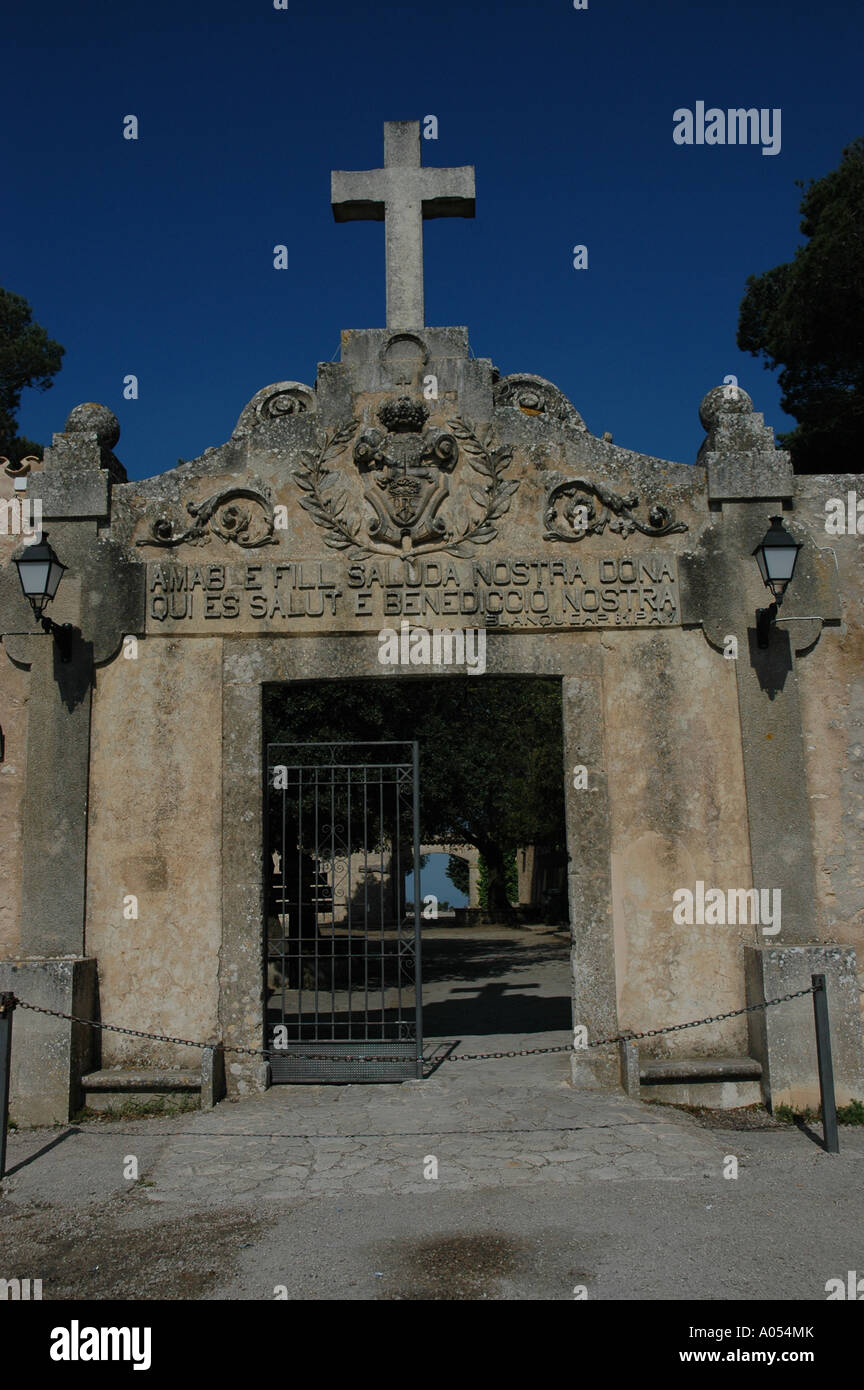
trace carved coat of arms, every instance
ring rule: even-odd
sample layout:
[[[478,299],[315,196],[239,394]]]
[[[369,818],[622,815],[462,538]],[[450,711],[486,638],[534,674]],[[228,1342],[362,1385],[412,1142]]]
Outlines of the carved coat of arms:
[[[301,504],[325,532],[324,541],[331,548],[348,551],[352,558],[372,553],[394,555],[439,550],[458,555],[471,555],[473,546],[487,543],[498,534],[494,522],[507,511],[519,483],[504,477],[512,452],[509,448],[493,449],[488,435],[482,441],[467,423],[457,417],[443,426],[428,426],[429,411],[424,402],[404,396],[384,402],[377,412],[380,427],[358,429],[356,420],[326,439],[318,455],[307,454],[306,465],[295,472],[295,481],[304,494]],[[472,514],[463,513],[461,525],[444,505],[450,497],[450,479],[463,452],[478,481],[467,488],[467,495],[476,506]],[[353,444],[352,459],[362,484],[363,508],[346,488],[337,494],[337,481],[346,481],[328,465]]]

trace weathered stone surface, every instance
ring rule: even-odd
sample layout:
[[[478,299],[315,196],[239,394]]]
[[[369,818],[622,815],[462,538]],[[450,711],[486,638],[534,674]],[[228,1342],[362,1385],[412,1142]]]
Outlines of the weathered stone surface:
[[[93,1050],[93,1033],[90,1028],[17,1007],[13,1017],[12,1061],[10,1089],[10,1118],[19,1125],[64,1125],[82,1105],[80,1078],[89,1068]],[[97,961],[91,958],[69,958],[61,959],[17,959],[0,961],[0,991],[10,991],[30,1004],[87,1019],[96,1017]]]
[[[743,943],[753,941],[752,925],[678,925],[673,919],[673,891],[703,883],[747,887],[752,881],[734,666],[709,648],[697,631],[673,631],[643,636],[637,647],[622,633],[603,638],[604,739],[608,757],[611,828],[612,899],[619,1022],[635,1032],[659,1026],[656,1019],[674,1023],[741,1007],[745,1001],[742,974],[733,966]],[[741,1019],[641,1042],[642,1055],[738,1053],[746,1050],[746,1026]]]
[[[226,1093],[225,1054],[222,1045],[217,1045],[202,1051],[199,1080],[201,1109],[211,1109],[223,1099]]]
[[[698,462],[706,468],[709,501],[790,498],[795,491],[790,456],[775,448],[773,431],[765,425],[763,416],[753,410],[753,403],[748,394],[737,386],[716,387],[706,395],[700,406],[700,418],[708,434],[699,452]]]
[[[199,1070],[181,1069],[159,1069],[137,1070],[110,1068],[87,1073],[82,1079],[83,1089],[87,1092],[97,1092],[174,1091],[187,1091],[199,1089],[201,1082]]]
[[[135,659],[121,656],[100,672],[92,724],[87,889],[87,945],[100,959],[100,998],[103,1019],[140,1030],[205,1041],[217,1035],[216,975],[221,933],[221,640],[187,642],[145,640],[139,643]],[[190,1050],[107,1033],[103,1040],[103,1063],[108,1066],[190,1066]]]
[[[809,987],[813,973],[826,975],[835,1093],[838,1105],[864,1100],[864,1065],[862,1061],[862,1037],[856,955],[852,948],[837,945],[752,947],[745,951],[748,1003],[760,1002]],[[750,1051],[763,1065],[762,1085],[766,1101],[773,1109],[782,1104],[798,1108],[819,1108],[820,1101],[815,1030],[812,995],[805,996],[750,1014]]]
[[[46,472],[41,475],[38,490],[33,489],[34,496],[38,496],[42,504],[44,521],[49,522],[55,518],[70,519],[88,516],[102,518],[107,517],[109,509],[109,482],[107,474],[102,471],[70,470],[61,472]]]
[[[640,1066],[640,1079],[643,1084],[694,1081],[756,1079],[762,1076],[762,1065],[753,1057],[684,1057],[673,1059],[649,1060]]]
[[[824,636],[817,647],[796,663],[809,805],[813,830],[815,876],[820,928],[812,933],[827,941],[841,941],[856,949],[860,987],[864,990],[864,777],[864,611],[859,598],[864,592],[864,547],[856,534],[825,535],[826,503],[833,498],[846,499],[850,492],[862,495],[859,475],[808,476],[797,478],[796,516],[817,536],[834,564],[838,597],[837,616],[842,612],[842,626]]]

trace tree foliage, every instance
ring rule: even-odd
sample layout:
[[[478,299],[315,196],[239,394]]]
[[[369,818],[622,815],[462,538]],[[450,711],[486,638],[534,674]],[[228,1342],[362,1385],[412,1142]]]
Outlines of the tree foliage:
[[[304,683],[268,688],[265,692],[265,725],[268,742],[419,740],[422,839],[426,843],[469,843],[482,853],[488,876],[489,906],[502,907],[508,902],[508,858],[519,845],[532,844],[560,850],[564,845],[564,776],[560,682],[543,678],[451,677]]]
[[[17,433],[17,419],[22,391],[27,388],[43,391],[49,388],[60,367],[65,350],[60,344],[49,338],[45,330],[33,320],[31,305],[22,297],[0,287],[0,453],[16,463],[29,454],[42,455],[42,446]]]
[[[516,850],[507,850],[504,856],[505,872],[504,886],[506,899],[510,903],[516,902],[518,898],[518,871]],[[478,899],[480,907],[485,908],[496,906],[490,899],[490,871],[485,859],[481,854],[478,861]]]
[[[847,147],[838,168],[806,186],[801,203],[801,231],[808,241],[797,249],[793,260],[749,279],[740,308],[737,341],[740,349],[765,358],[768,370],[781,369],[782,408],[799,422],[796,428],[778,439],[790,451],[796,472],[864,472],[864,138]]]
[[[445,874],[459,893],[463,894],[466,898],[470,898],[470,869],[468,861],[462,857],[450,855]]]

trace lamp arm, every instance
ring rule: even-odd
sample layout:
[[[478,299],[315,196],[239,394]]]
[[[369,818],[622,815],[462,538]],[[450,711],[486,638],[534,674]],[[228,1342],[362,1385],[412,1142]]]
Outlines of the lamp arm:
[[[58,624],[48,616],[43,614],[40,619],[43,630],[53,636],[60,654],[61,662],[68,663],[71,657],[75,629],[71,623]]]

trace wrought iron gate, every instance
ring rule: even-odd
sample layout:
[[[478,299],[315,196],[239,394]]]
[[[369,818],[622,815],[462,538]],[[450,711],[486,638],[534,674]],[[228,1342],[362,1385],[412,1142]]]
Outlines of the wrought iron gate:
[[[267,1044],[272,1082],[396,1081],[422,1074],[422,1035],[418,743],[272,743],[267,748],[266,969]],[[405,878],[413,870],[413,902],[406,901]],[[362,1060],[371,1053],[388,1061]]]

